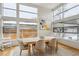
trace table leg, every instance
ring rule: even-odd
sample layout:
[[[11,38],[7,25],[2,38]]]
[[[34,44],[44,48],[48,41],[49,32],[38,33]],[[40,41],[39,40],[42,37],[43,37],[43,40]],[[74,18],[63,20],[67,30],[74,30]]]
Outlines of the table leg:
[[[32,50],[32,44],[29,44],[28,49],[28,55],[31,56]]]

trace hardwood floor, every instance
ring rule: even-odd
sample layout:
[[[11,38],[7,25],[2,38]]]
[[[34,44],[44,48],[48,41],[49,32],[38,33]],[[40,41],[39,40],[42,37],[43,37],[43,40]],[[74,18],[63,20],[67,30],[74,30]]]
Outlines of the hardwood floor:
[[[77,49],[72,48],[62,44],[59,44],[58,49],[59,47],[58,51],[58,55],[61,56],[79,56],[79,50]]]
[[[79,56],[79,50],[74,49],[70,47],[60,44],[59,43],[58,50],[58,54],[57,52],[56,56]],[[8,48],[3,51],[0,51],[0,56],[21,56],[19,54],[20,50],[18,45],[17,47]],[[27,50],[26,50],[22,52],[22,56],[28,56],[28,54]],[[48,52],[49,53],[45,56],[54,56],[52,54],[48,54],[51,52],[49,49]],[[33,54],[33,56],[34,56],[34,55]]]
[[[12,50],[15,50],[13,49],[17,47],[10,47],[12,48],[8,48],[3,51],[0,51],[0,56],[9,56]]]

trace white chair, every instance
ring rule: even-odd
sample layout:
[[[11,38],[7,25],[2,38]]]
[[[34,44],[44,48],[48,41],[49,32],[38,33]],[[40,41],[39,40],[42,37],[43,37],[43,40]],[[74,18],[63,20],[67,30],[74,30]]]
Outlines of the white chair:
[[[23,50],[27,50],[28,49],[28,45],[24,45],[22,40],[18,40],[20,48],[20,56]]]

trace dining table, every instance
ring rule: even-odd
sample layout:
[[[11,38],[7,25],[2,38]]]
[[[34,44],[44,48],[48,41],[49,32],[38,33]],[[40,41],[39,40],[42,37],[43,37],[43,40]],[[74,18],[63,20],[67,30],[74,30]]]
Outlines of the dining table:
[[[33,50],[32,52],[33,48],[33,47],[36,43],[36,42],[40,40],[41,39],[35,38],[27,38],[29,39],[24,39],[23,42],[24,45],[28,45],[28,54],[30,57],[33,53]],[[48,46],[50,39],[46,39],[44,40],[45,46]]]
[[[36,41],[31,41],[33,42],[24,42],[24,45],[28,45],[28,55],[31,56],[33,52],[32,53],[33,45],[35,45]]]
[[[23,39],[23,43],[24,45],[28,45],[28,54],[30,57],[33,53],[32,49],[33,51],[33,44],[34,46],[39,39],[37,38],[29,38],[27,39]]]

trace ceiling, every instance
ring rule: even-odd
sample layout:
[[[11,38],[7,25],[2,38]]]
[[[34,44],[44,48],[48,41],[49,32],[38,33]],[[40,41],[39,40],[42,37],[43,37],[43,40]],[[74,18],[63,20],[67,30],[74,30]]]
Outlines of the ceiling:
[[[35,5],[46,8],[51,9],[52,9],[59,5],[61,3],[34,3],[34,5]]]
[[[49,9],[53,9],[62,3],[27,3],[27,5],[33,6],[33,5],[37,7],[41,7]]]

